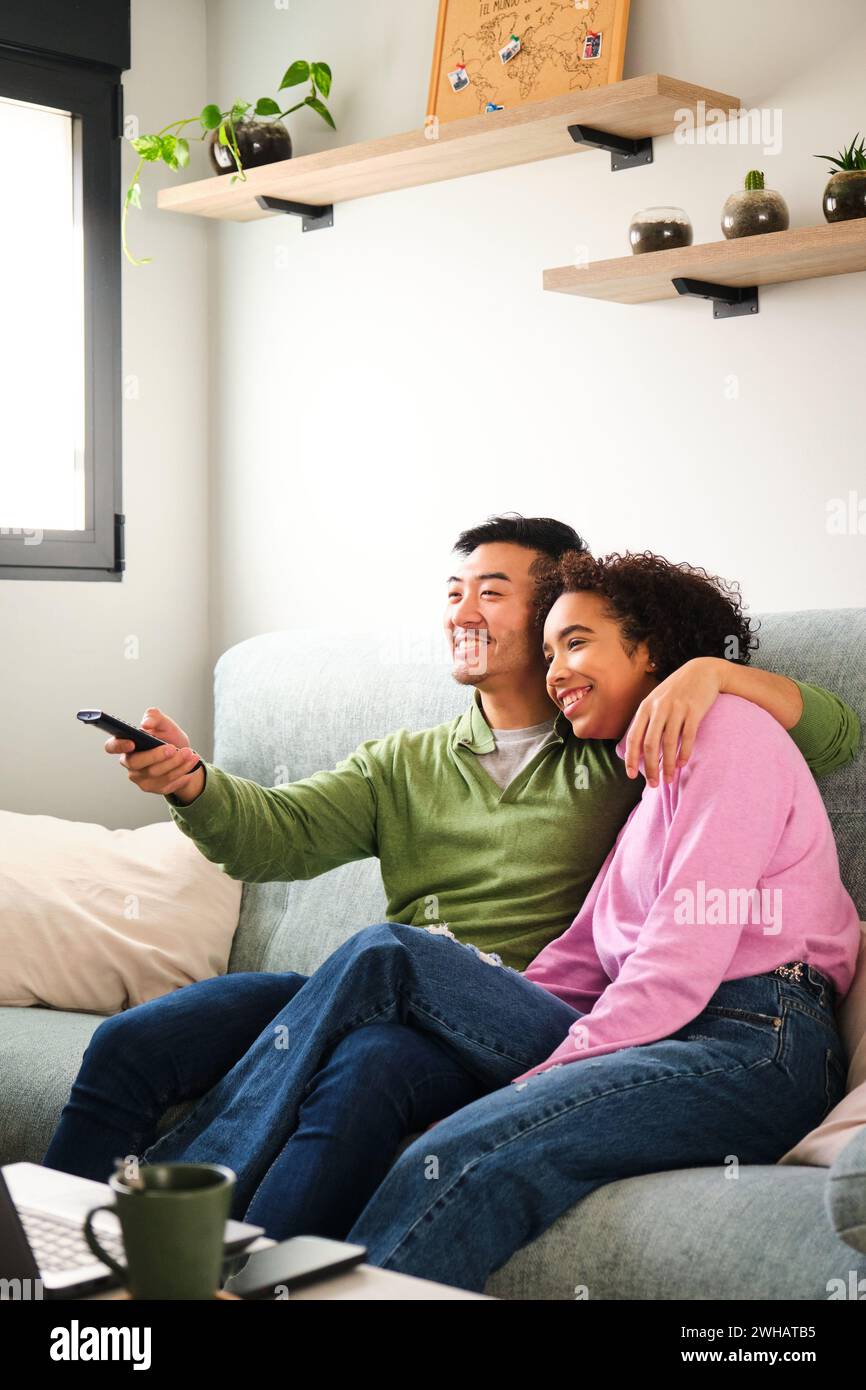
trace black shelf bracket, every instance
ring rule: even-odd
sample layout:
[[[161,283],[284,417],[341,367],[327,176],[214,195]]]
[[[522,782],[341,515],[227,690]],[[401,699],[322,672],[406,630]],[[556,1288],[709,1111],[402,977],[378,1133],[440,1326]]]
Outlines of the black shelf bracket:
[[[299,216],[302,220],[302,231],[307,232],[334,226],[333,204],[318,206],[290,201],[268,195],[257,195],[256,199],[257,205],[263,209],[277,211],[290,215]]]
[[[758,286],[740,287],[732,287],[685,277],[676,277],[671,281],[679,295],[698,297],[711,300],[713,304],[713,318],[720,319],[757,314],[759,310]]]
[[[611,171],[615,172],[653,163],[653,141],[651,136],[633,139],[602,131],[585,125],[576,124],[568,126],[568,133],[576,143],[608,151],[611,156]]]

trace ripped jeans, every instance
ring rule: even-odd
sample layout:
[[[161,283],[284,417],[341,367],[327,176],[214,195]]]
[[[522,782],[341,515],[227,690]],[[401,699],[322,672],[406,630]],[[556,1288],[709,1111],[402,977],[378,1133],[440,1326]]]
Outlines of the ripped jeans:
[[[844,1093],[847,1058],[838,1032],[828,982],[811,965],[799,982],[770,973],[723,982],[701,1014],[667,1039],[561,1065],[511,1086],[509,1082],[551,1055],[580,1014],[552,993],[450,936],[392,922],[363,929],[333,952],[190,1114],[146,1151],[142,1159],[225,1162],[238,1176],[232,1215],[256,1221],[274,1211],[292,1173],[283,1167],[283,1150],[324,1057],[348,1036],[372,1023],[397,1023],[432,1035],[481,1094],[442,1116],[431,1133],[420,1134],[388,1171],[345,1238],[368,1247],[368,1263],[481,1292],[491,1274],[589,1192],[605,1183],[640,1173],[723,1163],[733,1153],[744,1163],[774,1163],[822,1118]]]

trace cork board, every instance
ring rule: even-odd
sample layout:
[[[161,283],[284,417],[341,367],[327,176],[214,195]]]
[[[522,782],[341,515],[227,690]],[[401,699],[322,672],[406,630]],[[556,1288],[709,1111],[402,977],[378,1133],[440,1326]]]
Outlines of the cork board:
[[[440,0],[427,110],[442,122],[485,113],[490,103],[508,108],[568,93],[584,91],[621,80],[630,0],[508,0]]]

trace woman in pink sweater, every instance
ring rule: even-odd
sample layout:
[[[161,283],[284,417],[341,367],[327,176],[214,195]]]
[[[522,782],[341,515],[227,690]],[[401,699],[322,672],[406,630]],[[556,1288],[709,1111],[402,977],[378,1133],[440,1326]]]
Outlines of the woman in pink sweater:
[[[859,946],[859,914],[840,880],[835,842],[820,792],[799,751],[779,724],[754,704],[727,693],[717,700],[698,730],[692,758],[669,779],[647,787],[618,837],[571,927],[536,956],[523,974],[585,1014],[549,1058],[522,1075],[530,1076],[557,1064],[663,1039],[698,1017],[722,982],[760,975],[796,960],[824,975],[840,998],[850,987]],[[689,635],[722,600],[706,581],[648,555],[604,562],[568,556],[545,589],[545,603],[564,585],[592,583],[596,589],[570,590],[555,598],[545,625],[549,693],[568,718],[577,737],[616,737],[628,724],[635,703],[671,670],[661,633]],[[653,620],[660,633],[647,641]],[[625,757],[624,735],[616,750]]]

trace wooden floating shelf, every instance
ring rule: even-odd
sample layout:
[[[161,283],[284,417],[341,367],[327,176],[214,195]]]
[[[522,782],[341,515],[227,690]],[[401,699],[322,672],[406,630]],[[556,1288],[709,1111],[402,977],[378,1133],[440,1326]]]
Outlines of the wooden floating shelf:
[[[588,147],[574,143],[567,126],[580,124],[632,139],[670,134],[686,109],[699,118],[698,103],[728,111],[741,106],[738,98],[657,73],[627,80],[583,93],[573,93],[508,109],[441,123],[437,139],[429,139],[422,129],[248,169],[246,181],[232,182],[229,174],[162,189],[157,196],[160,209],[242,222],[275,215],[257,205],[256,195],[269,195],[315,207],[585,151]]]
[[[628,304],[638,304],[678,297],[673,278],[685,277],[731,287],[754,287],[824,277],[866,270],[866,218],[803,228],[595,262],[581,267],[572,265],[544,270],[543,278],[544,290]]]

